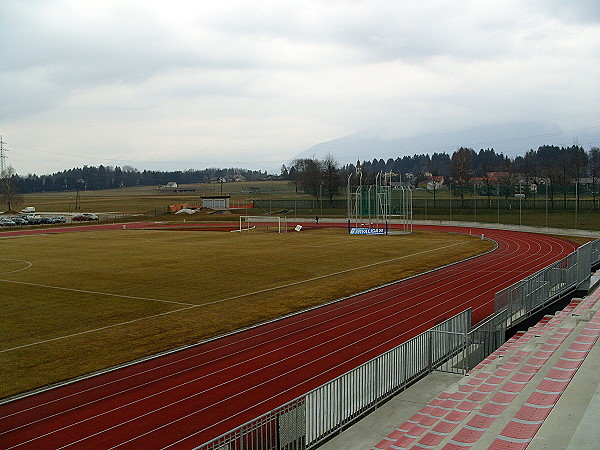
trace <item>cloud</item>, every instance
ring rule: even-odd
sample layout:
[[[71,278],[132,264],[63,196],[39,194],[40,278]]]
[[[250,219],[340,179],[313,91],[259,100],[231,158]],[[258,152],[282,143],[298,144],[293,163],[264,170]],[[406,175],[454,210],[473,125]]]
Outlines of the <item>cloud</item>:
[[[0,19],[0,58],[0,110],[4,139],[14,146],[9,157],[20,172],[58,170],[75,165],[126,162],[133,165],[232,165],[254,161],[254,168],[277,167],[291,156],[319,142],[365,130],[379,130],[383,137],[409,136],[508,122],[579,116],[581,121],[594,121],[599,97],[597,79],[600,43],[598,8],[595,1],[509,0],[504,2],[427,0],[418,3],[401,0],[262,1],[224,0],[220,2],[115,0],[96,2],[76,0],[32,0],[25,2],[4,2]],[[569,123],[570,128],[589,125]]]

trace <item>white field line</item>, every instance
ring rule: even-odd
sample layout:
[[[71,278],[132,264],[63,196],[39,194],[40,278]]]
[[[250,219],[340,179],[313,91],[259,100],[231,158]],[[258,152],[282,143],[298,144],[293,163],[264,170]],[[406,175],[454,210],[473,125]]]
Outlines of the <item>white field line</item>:
[[[0,282],[3,282],[45,288],[88,294],[107,296],[121,298],[138,300],[142,300],[165,303],[187,306],[198,306],[195,304],[158,299],[143,297],[126,295],[95,291],[86,290],[47,285],[43,284],[10,280],[0,279]]]
[[[467,242],[461,242],[419,252],[369,264],[336,272],[315,277],[283,285],[243,294],[203,304],[198,306],[206,306],[244,297],[276,290],[311,282],[322,279],[372,267],[415,256],[440,250],[459,245],[465,244]]]
[[[95,332],[116,327],[133,323],[144,320],[162,316],[186,310],[191,309],[198,305],[188,307],[144,317],[127,321],[93,329],[71,334],[31,343],[22,345],[16,347],[0,350],[0,353],[8,352],[24,348],[38,345],[60,340],[78,336]]]
[[[222,299],[198,305],[143,298],[89,291],[83,291],[75,289],[65,288],[60,288],[38,284],[6,280],[0,279],[0,282],[5,282],[60,289],[71,291],[113,296],[126,298],[152,300],[185,305],[188,307],[153,315],[92,329],[67,335],[22,345],[11,348],[0,350],[0,353],[7,352],[69,338],[104,330],[137,322],[178,312],[191,309],[208,306],[232,300],[285,288],[326,278],[391,262],[460,245],[467,243],[465,242],[460,242],[436,248],[423,251],[357,267],[287,284]]]
[[[4,275],[6,274],[19,272],[30,268],[33,264],[29,261],[17,259],[0,259],[0,261],[13,261],[22,262],[27,264],[27,266],[20,269],[10,271],[6,272],[0,272],[0,275]]]

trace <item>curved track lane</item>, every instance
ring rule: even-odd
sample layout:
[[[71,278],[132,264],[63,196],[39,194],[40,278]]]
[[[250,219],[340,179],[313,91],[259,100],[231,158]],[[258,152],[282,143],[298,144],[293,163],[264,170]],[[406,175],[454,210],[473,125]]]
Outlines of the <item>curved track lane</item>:
[[[294,316],[158,358],[45,392],[0,406],[0,443],[3,448],[126,448],[193,447],[308,391],[411,338],[446,318],[472,306],[476,323],[494,312],[494,293],[574,251],[579,245],[559,238],[525,233],[471,228],[472,234],[484,234],[498,243],[497,251]],[[424,226],[418,228],[465,233],[465,228]]]

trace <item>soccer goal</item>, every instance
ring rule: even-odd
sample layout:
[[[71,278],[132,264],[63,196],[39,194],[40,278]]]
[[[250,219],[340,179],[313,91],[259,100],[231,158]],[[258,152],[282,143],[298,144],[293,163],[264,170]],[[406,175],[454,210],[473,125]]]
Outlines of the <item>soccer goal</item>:
[[[252,230],[271,231],[280,233],[287,232],[287,218],[279,216],[240,216],[239,223],[239,232]]]

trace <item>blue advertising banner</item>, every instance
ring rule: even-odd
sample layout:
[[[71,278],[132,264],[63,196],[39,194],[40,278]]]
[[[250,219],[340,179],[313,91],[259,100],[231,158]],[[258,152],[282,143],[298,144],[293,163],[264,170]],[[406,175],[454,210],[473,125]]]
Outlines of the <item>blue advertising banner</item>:
[[[365,235],[385,235],[386,230],[377,228],[373,229],[367,228],[351,228],[350,233],[350,234]]]

